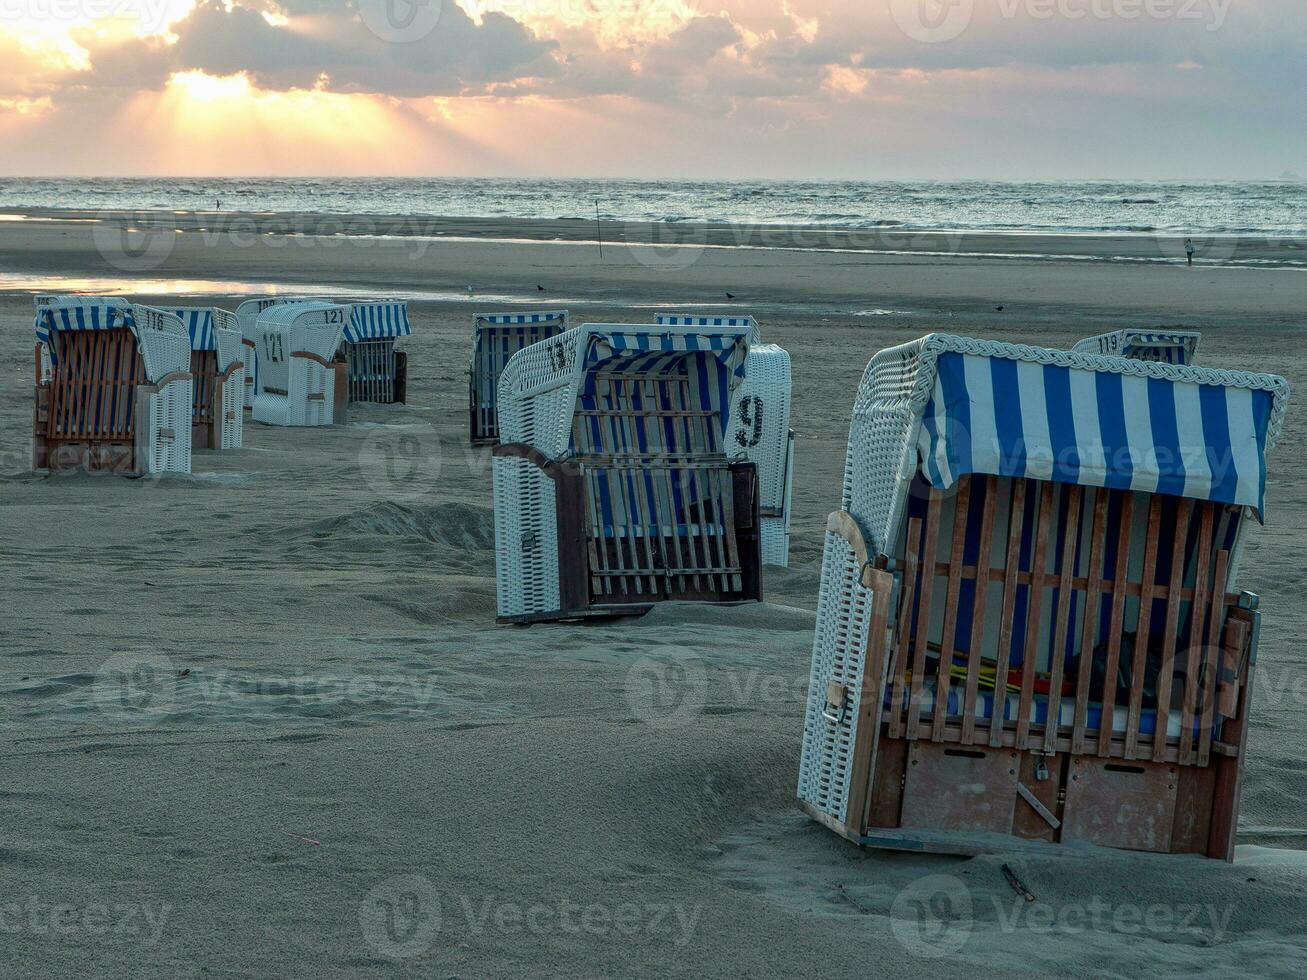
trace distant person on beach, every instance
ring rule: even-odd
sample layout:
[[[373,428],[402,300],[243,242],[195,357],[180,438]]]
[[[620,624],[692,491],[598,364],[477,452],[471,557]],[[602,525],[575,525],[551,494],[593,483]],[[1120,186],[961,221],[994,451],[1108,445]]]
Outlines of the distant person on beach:
[[[1192,240],[1187,238],[1185,241],[1185,251],[1187,256],[1188,266],[1192,267],[1195,251],[1195,247]]]
[[[221,206],[220,199],[215,199],[215,208],[217,211],[221,211]]]

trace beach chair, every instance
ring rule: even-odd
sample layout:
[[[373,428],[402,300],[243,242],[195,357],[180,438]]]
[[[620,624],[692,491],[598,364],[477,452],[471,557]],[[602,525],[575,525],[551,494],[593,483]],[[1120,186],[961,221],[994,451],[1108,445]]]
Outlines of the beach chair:
[[[698,328],[587,324],[514,354],[502,374],[498,395],[501,443],[492,451],[499,622],[515,622],[640,613],[663,601],[735,602],[761,599],[758,485],[754,463],[727,457],[727,413],[748,353],[748,330],[742,327]]]
[[[859,845],[965,854],[1050,845],[1101,845],[1140,851],[1196,853],[1230,860],[1233,848],[1259,629],[1258,597],[1235,588],[1243,535],[1264,512],[1265,460],[1282,425],[1289,389],[1279,378],[933,335],[874,356],[856,396],[840,510],[828,521],[798,788],[801,807],[813,817]]]
[[[1192,365],[1196,363],[1201,334],[1196,331],[1124,329],[1090,337],[1079,342],[1071,349],[1077,353],[1112,355],[1135,359],[1182,365]]]
[[[349,402],[403,403],[406,399],[407,353],[396,348],[396,338],[412,335],[407,302],[396,300],[382,302],[353,304],[350,321],[344,332],[344,341],[338,356],[347,366]]]
[[[348,398],[345,363],[333,363],[350,316],[350,306],[321,302],[299,302],[269,306],[259,314],[255,332],[257,339],[258,378],[252,418],[265,424],[288,426],[328,426],[342,422]]]
[[[790,425],[792,386],[790,354],[775,344],[763,344],[757,322],[751,317],[728,317],[681,314],[661,314],[656,317],[657,324],[699,327],[703,328],[742,325],[750,328],[750,346],[745,368],[745,378],[736,391],[731,410],[728,452],[756,463],[760,487],[762,556],[764,565],[788,567],[795,437]]]
[[[492,445],[500,439],[496,405],[499,379],[509,360],[517,351],[557,335],[566,329],[567,310],[508,313],[478,314],[474,316],[473,346],[469,374],[470,442],[475,445]]]
[[[278,295],[248,299],[239,304],[235,313],[244,348],[242,359],[245,369],[245,384],[244,405],[245,409],[252,409],[257,388],[258,361],[257,356],[257,339],[258,317],[265,310],[273,306],[291,303],[324,302],[320,298],[297,296],[282,296]]]
[[[216,308],[176,307],[167,309],[182,320],[191,338],[191,373],[193,377],[192,449],[229,449],[242,447],[244,393],[245,389],[244,348],[236,314]]]
[[[39,297],[35,319],[37,382],[35,389],[33,468],[37,473],[80,470],[138,475],[166,472],[191,472],[190,419],[192,396],[189,335],[177,316],[116,299],[68,297]]]

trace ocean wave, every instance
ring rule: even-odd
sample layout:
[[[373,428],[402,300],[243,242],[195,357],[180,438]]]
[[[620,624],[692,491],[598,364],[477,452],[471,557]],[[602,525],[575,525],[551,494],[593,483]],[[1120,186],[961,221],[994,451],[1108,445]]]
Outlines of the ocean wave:
[[[0,178],[0,209],[23,210],[35,208],[133,211],[154,207],[169,211],[205,210],[218,197],[226,208],[243,211],[436,216],[593,219],[596,199],[605,221],[818,224],[837,227],[1059,233],[1300,236],[1307,227],[1307,182],[1098,181],[969,181],[737,180],[422,178],[228,178],[171,180],[147,178],[39,178]],[[1147,208],[1147,221],[1139,221],[1140,208]]]

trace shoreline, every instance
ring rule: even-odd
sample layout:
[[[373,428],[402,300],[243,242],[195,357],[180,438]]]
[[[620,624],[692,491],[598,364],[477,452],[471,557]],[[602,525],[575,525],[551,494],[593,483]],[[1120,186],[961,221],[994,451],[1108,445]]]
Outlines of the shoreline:
[[[194,234],[209,238],[301,237],[446,242],[482,242],[644,246],[661,249],[740,249],[1010,260],[1172,264],[1185,264],[1185,236],[1165,231],[1115,232],[1024,230],[921,229],[894,224],[866,228],[818,224],[619,221],[575,218],[514,218],[352,213],[136,210],[0,209],[0,234],[17,227],[40,228],[116,227],[138,229],[148,234]],[[1224,234],[1195,237],[1195,265],[1307,271],[1307,237]]]

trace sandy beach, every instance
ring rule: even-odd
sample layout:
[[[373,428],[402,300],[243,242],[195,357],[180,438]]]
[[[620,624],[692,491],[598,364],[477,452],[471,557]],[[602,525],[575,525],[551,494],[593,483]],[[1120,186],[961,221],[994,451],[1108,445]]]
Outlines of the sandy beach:
[[[876,350],[935,331],[1061,347],[1109,328],[1164,325],[1202,329],[1204,364],[1276,372],[1306,391],[1304,242],[1211,241],[1191,270],[1173,239],[772,231],[528,222],[367,218],[337,229],[296,215],[131,217],[44,211],[0,222],[0,553],[3,564],[0,916],[4,976],[712,976],[1301,975],[1307,968],[1307,655],[1299,638],[1307,634],[1307,412],[1293,405],[1268,478],[1268,526],[1249,536],[1239,586],[1261,594],[1264,625],[1236,863],[1127,854],[956,859],[861,851],[801,816],[794,801],[825,517],[838,503],[850,408],[861,371]],[[467,446],[467,362],[474,311],[568,307],[575,322],[648,322],[655,309],[750,312],[793,357],[797,467],[791,568],[766,570],[764,604],[726,609],[690,605],[661,608],[644,618],[589,625],[496,626],[489,452]],[[244,450],[196,453],[191,476],[145,479],[31,476],[32,293],[83,290],[233,309],[243,295],[274,291],[411,300],[408,405],[351,405],[345,427],[291,430],[246,423]],[[107,680],[126,664],[143,679],[126,694]],[[1027,904],[1004,881],[1007,863],[1036,896]],[[942,889],[956,899],[938,922],[927,899]]]

